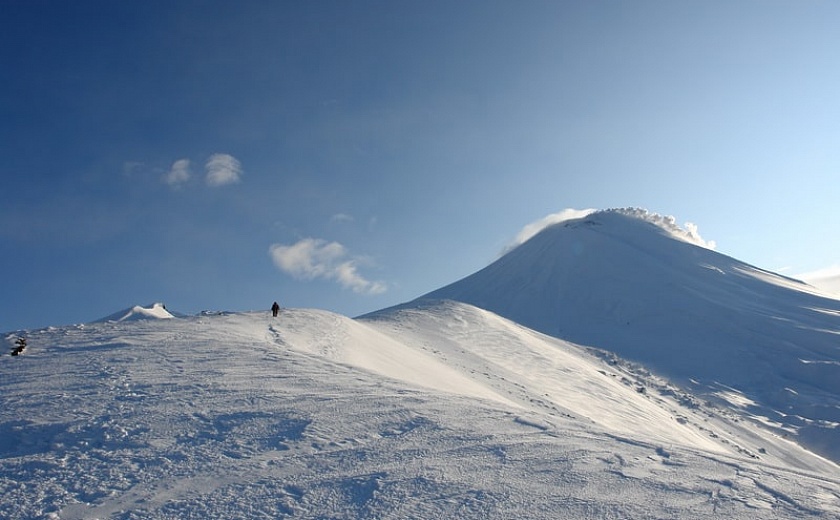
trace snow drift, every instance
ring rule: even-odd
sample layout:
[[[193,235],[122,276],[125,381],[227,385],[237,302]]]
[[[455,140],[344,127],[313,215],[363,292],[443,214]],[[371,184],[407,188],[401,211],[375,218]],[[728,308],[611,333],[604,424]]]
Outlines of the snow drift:
[[[109,322],[28,332],[30,346],[22,357],[0,357],[0,517],[9,519],[330,518],[592,519],[611,518],[833,518],[840,513],[840,480],[837,466],[745,420],[736,409],[706,404],[640,368],[609,355],[540,334],[487,311],[462,303],[441,302],[354,320],[323,311],[288,309],[276,320],[267,313],[218,313],[176,319]]]
[[[97,320],[97,322],[117,322],[132,321],[150,319],[172,319],[174,316],[166,310],[165,305],[161,303],[155,303],[144,306],[136,305]]]

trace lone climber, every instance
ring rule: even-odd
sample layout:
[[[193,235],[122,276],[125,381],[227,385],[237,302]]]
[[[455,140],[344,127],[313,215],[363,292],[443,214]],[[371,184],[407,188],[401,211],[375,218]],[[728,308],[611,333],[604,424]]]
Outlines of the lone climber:
[[[271,309],[273,317],[277,317],[280,309],[280,307],[276,301],[275,301],[271,307]]]

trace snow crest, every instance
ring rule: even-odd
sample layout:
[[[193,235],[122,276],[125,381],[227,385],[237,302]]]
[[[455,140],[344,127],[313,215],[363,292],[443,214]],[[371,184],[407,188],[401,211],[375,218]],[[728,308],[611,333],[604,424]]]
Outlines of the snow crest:
[[[173,314],[167,311],[163,303],[153,303],[146,306],[136,305],[113,314],[96,321],[99,322],[117,322],[132,321],[152,319],[169,319],[174,318]]]
[[[60,519],[281,518],[457,518],[461,519],[516,518],[564,520],[607,518],[686,518],[699,519],[836,518],[840,511],[840,482],[837,466],[763,430],[736,407],[715,407],[618,358],[539,334],[489,312],[462,303],[440,302],[354,320],[323,311],[287,308],[275,319],[268,313],[216,313],[170,320],[138,320],[29,331],[27,356],[0,356],[0,517],[11,520],[38,518]]]
[[[686,222],[684,227],[680,227],[674,216],[664,216],[641,208],[630,207],[601,210],[590,209],[580,210],[570,208],[544,217],[527,225],[517,234],[512,245],[504,251],[506,253],[525,242],[546,228],[552,226],[575,220],[587,219],[591,222],[597,221],[601,217],[611,214],[622,215],[650,223],[662,229],[675,238],[709,249],[715,249],[716,245],[714,241],[709,241],[702,238],[699,233],[698,226],[690,222]]]

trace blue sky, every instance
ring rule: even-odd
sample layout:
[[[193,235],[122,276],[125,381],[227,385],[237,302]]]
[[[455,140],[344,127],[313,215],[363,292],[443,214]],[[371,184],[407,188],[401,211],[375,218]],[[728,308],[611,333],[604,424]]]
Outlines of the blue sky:
[[[0,3],[1,115],[0,331],[91,321],[131,305],[162,301],[176,311],[267,309],[275,299],[285,306],[323,308],[352,316],[406,301],[474,272],[493,260],[525,225],[567,208],[641,207],[693,224],[719,251],[767,269],[794,274],[840,264],[838,196],[840,192],[840,4],[832,1],[524,1],[238,2],[216,1],[34,1]]]

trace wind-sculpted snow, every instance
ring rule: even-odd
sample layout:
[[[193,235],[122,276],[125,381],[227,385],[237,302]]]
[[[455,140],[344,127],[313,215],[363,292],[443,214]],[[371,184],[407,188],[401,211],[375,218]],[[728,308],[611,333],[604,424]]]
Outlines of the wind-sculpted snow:
[[[835,297],[840,299],[840,266],[834,266],[820,271],[798,275],[801,279]]]
[[[355,320],[321,311],[284,310],[276,320],[265,313],[224,313],[186,318],[96,324],[25,332],[30,346],[20,357],[0,357],[0,519],[32,519],[464,518],[598,519],[603,518],[836,518],[840,513],[840,477],[834,465],[756,427],[728,408],[712,407],[620,359],[538,334],[490,313],[463,304],[443,303]]]
[[[418,299],[413,305],[426,300],[452,299],[487,309],[533,329],[580,344],[601,348],[638,362],[688,387],[705,399],[719,400],[735,394],[743,397],[743,409],[782,435],[789,436],[836,461],[840,461],[840,302],[799,281],[773,274],[678,238],[666,222],[652,221],[649,215],[627,210],[598,212],[551,226],[481,271]]]
[[[162,303],[154,303],[147,306],[142,306],[136,305],[132,307],[118,312],[97,321],[102,322],[111,322],[134,321],[148,319],[169,319],[175,317],[168,312]]]

